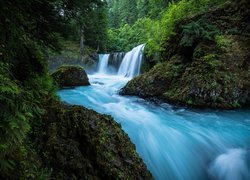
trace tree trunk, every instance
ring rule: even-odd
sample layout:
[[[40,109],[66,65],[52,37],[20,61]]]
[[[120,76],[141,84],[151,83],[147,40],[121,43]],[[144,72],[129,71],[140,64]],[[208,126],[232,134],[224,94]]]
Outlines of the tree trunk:
[[[84,49],[84,30],[83,26],[80,26],[80,57],[83,61]]]
[[[100,48],[99,46],[99,42],[98,40],[97,52],[99,52]]]

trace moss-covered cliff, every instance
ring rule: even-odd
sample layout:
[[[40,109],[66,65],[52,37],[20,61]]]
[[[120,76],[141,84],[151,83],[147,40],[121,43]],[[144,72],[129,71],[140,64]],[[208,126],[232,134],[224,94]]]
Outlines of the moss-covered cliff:
[[[175,30],[176,34],[166,40],[163,46],[165,50],[162,55],[164,62],[155,66],[148,72],[130,81],[122,90],[122,94],[131,95],[136,95],[145,98],[157,98],[169,102],[178,103],[200,107],[223,108],[230,109],[250,105],[250,51],[249,18],[249,3],[244,0],[233,3],[227,3],[215,9],[208,12],[184,19],[178,23]]]

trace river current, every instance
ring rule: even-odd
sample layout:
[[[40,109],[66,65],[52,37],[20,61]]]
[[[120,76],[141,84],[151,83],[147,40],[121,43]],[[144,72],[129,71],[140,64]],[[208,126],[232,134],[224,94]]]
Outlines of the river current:
[[[137,151],[142,158],[153,175],[155,179],[162,180],[168,179],[173,180],[178,179],[189,180],[224,179],[229,180],[246,180],[250,179],[250,110],[233,110],[229,111],[201,110],[191,109],[165,104],[156,105],[137,97],[127,96],[119,96],[119,90],[131,79],[118,76],[100,75],[89,75],[91,86],[80,87],[60,90],[58,93],[62,100],[68,103],[78,105],[82,105],[103,114],[108,114],[114,117],[115,120],[122,125],[123,130],[128,134],[131,140],[136,146]]]

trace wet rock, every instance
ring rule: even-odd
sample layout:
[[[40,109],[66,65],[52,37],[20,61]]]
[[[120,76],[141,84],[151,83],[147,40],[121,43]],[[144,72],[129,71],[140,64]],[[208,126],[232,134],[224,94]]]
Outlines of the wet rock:
[[[43,132],[38,139],[41,147],[41,151],[45,154],[44,159],[53,168],[52,177],[59,179],[152,179],[152,176],[143,162],[136,152],[134,143],[132,144],[127,134],[122,130],[120,125],[114,121],[111,116],[103,115],[97,113],[80,106],[68,106],[54,101],[47,107],[48,112],[44,122]]]

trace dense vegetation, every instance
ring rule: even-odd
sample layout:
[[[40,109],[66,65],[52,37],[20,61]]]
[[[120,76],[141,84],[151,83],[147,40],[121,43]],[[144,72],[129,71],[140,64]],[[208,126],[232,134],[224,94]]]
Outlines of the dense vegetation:
[[[215,6],[225,2],[227,0],[190,0],[174,1],[154,0],[150,0],[134,1],[132,4],[130,1],[117,0],[116,3],[111,3],[112,6],[110,10],[110,23],[108,31],[108,38],[107,49],[111,51],[115,51],[128,50],[137,45],[143,43],[147,43],[146,48],[146,54],[151,57],[154,61],[158,62],[162,60],[159,53],[163,50],[162,45],[171,35],[175,33],[174,29],[177,22],[178,22],[184,17],[190,16],[195,14],[204,12],[210,8],[217,7]],[[126,19],[127,15],[135,18],[131,21]],[[133,6],[136,10],[132,11],[131,9]],[[112,19],[117,18],[117,21]],[[134,7],[133,3],[136,5]],[[114,22],[121,22],[117,23]]]

